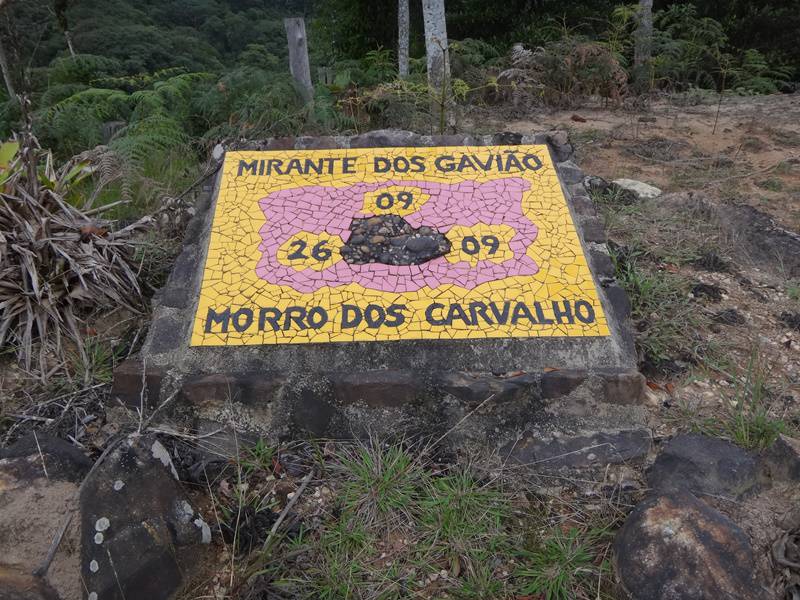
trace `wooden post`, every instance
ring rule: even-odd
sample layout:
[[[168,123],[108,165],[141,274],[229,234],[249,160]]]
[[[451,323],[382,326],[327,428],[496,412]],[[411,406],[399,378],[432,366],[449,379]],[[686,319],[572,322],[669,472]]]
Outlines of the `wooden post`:
[[[653,0],[640,0],[637,16],[637,27],[634,33],[634,59],[633,78],[638,93],[649,92],[650,83],[653,35],[653,17],[652,12]]]
[[[452,101],[450,90],[450,71],[448,41],[447,37],[444,0],[422,0],[423,15],[426,44],[428,79],[430,91],[435,104],[439,108],[433,107],[439,118],[439,133],[444,133],[446,125],[450,124],[452,116],[450,112]]]
[[[398,0],[398,74],[401,79],[407,77],[409,72],[409,31],[410,27],[409,6],[409,0]]]
[[[283,19],[287,35],[289,54],[289,64],[291,73],[299,88],[305,102],[310,103],[313,99],[313,88],[310,71],[305,24],[303,17]]]

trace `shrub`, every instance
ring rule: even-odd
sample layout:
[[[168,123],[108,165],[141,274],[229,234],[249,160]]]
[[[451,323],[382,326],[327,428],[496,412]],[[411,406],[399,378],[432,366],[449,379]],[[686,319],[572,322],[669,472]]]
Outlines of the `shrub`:
[[[9,164],[0,165],[0,315],[0,347],[9,345],[27,370],[38,372],[42,379],[62,367],[67,343],[76,348],[83,364],[90,364],[80,321],[99,306],[124,307],[136,311],[140,304],[140,291],[129,238],[141,223],[112,232],[110,222],[92,218],[92,211],[85,212],[73,206],[76,185],[90,174],[87,163],[68,162],[56,171],[51,153],[40,151],[34,138],[29,137],[20,152]]]
[[[513,77],[512,86],[521,86],[528,89],[530,94],[540,102],[552,106],[570,106],[584,101],[593,95],[612,100],[618,104],[627,91],[627,74],[613,54],[604,45],[594,42],[586,42],[574,37],[568,37],[532,51],[524,50],[519,46],[515,47],[512,58],[514,68],[498,75],[498,85],[503,86]]]
[[[791,70],[784,67],[772,68],[765,57],[759,50],[749,49],[743,53],[739,65],[732,69],[732,86],[741,92],[748,94],[768,94],[777,93],[782,86],[786,85],[791,74]]]
[[[654,15],[653,77],[659,87],[670,89],[684,90],[692,87],[715,87],[727,40],[722,24],[711,18],[698,18],[696,7],[690,4],[676,4]]]

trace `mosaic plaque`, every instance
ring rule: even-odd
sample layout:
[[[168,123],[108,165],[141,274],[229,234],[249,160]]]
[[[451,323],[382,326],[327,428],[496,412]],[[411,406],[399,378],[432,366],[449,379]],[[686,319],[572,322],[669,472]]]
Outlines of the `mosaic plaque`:
[[[195,346],[410,340],[437,340],[551,336],[608,336],[607,322],[569,210],[546,146],[517,146],[349,149],[272,152],[227,152],[223,167],[191,342]]]

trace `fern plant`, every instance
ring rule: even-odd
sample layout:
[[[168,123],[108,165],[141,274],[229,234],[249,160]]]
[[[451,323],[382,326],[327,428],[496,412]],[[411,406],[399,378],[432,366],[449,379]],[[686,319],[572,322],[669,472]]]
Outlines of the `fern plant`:
[[[727,39],[723,26],[720,22],[708,17],[698,18],[696,6],[690,4],[680,5],[675,4],[663,11],[659,11],[654,17],[654,57],[652,61],[656,81],[663,87],[682,90],[692,87],[701,87],[712,88],[716,87],[716,78],[720,70],[720,64],[725,58],[725,50]]]
[[[731,73],[734,88],[741,92],[751,94],[770,94],[779,92],[780,86],[785,85],[791,76],[791,69],[784,67],[772,67],[768,62],[766,57],[759,51],[755,49],[748,49],[743,54],[739,65],[732,68]]]

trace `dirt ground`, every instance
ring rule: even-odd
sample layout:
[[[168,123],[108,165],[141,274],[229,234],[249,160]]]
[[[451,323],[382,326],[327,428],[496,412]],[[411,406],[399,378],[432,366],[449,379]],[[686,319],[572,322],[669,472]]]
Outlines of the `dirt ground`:
[[[576,151],[576,158],[584,172],[611,180],[618,178],[636,179],[670,192],[699,192],[717,206],[748,204],[770,215],[778,226],[794,232],[800,231],[800,94],[753,97],[725,97],[720,104],[712,96],[697,104],[682,96],[654,102],[647,110],[631,111],[591,107],[542,113],[515,119],[482,123],[480,128],[529,133],[558,128],[568,130]],[[716,302],[709,300],[697,308],[715,314],[733,307],[745,316],[742,326],[715,326],[700,334],[726,350],[735,366],[744,367],[755,348],[782,406],[772,406],[774,416],[796,423],[800,412],[800,330],[780,317],[800,311],[797,282],[789,279],[778,264],[767,267],[753,263],[734,243],[718,251],[734,267],[725,273],[686,265],[664,267],[698,282],[719,286],[723,292]],[[683,404],[694,408],[712,408],[731,395],[731,382],[726,369],[703,372],[693,368],[668,387],[669,393],[661,386],[653,386],[654,425],[657,433],[671,433],[663,406]]]

